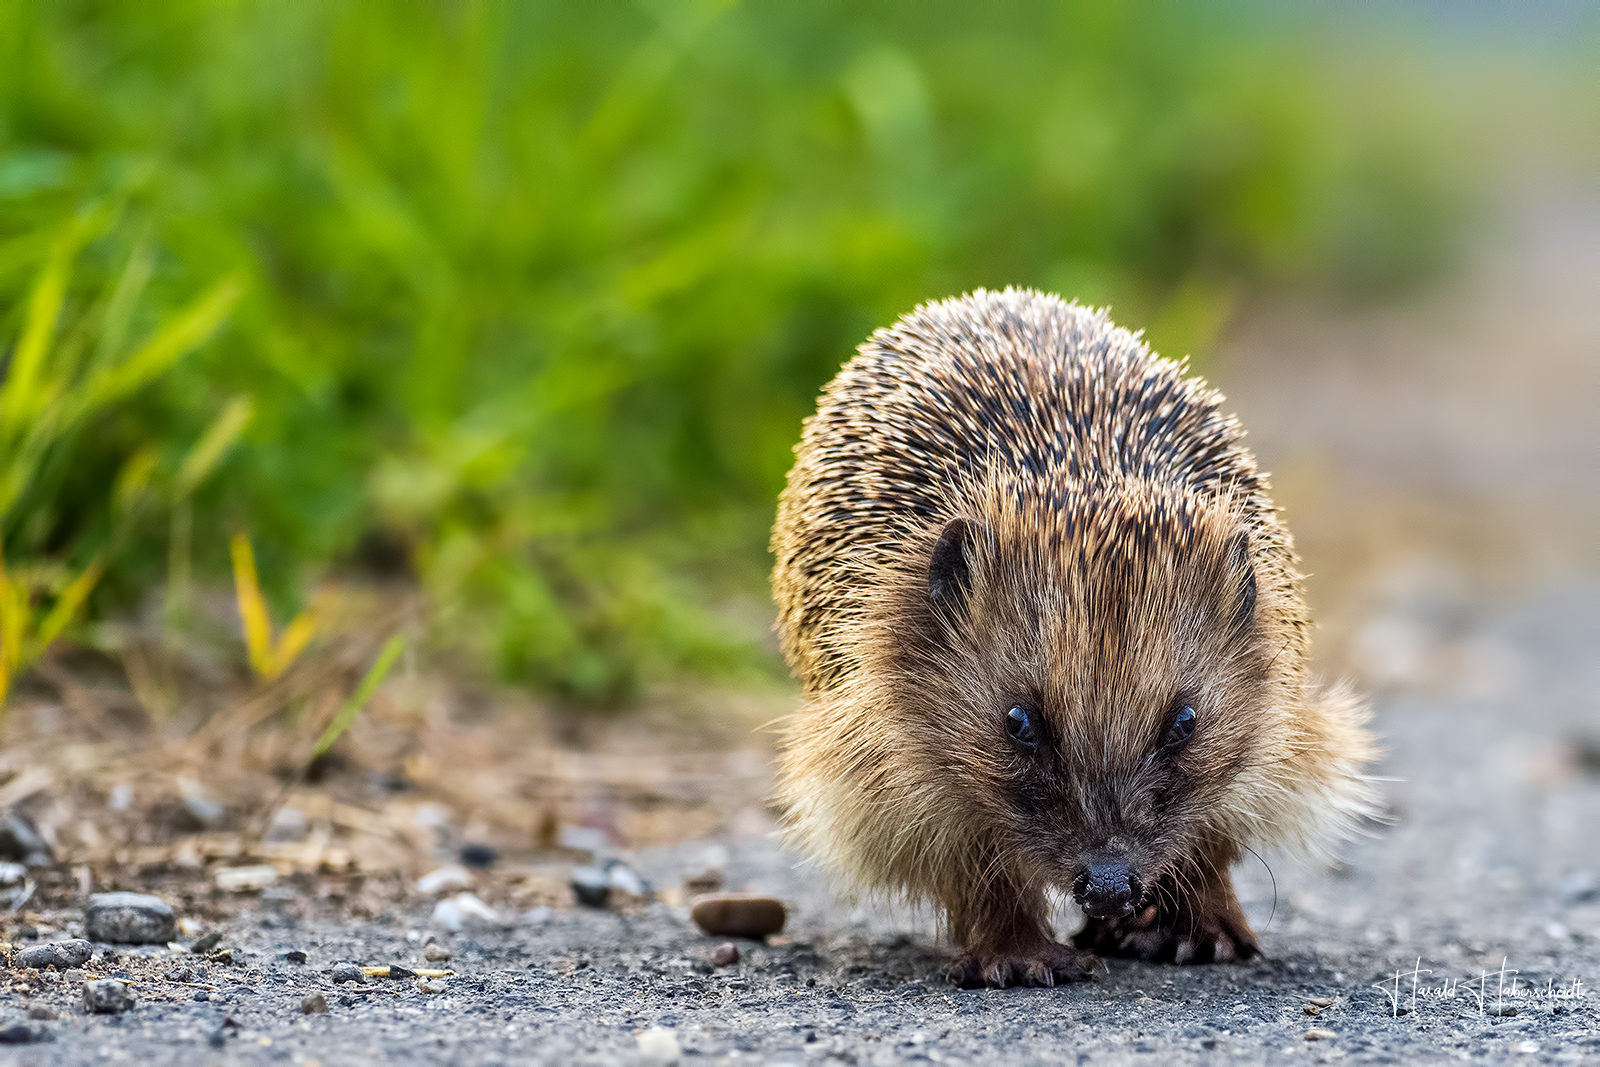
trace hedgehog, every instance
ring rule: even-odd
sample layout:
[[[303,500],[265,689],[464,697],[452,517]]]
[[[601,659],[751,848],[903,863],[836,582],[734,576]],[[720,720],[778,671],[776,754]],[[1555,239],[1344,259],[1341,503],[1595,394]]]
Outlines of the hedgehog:
[[[964,986],[1052,985],[1086,976],[1084,953],[1187,964],[1248,959],[1259,947],[1233,889],[1231,867],[1255,846],[1319,849],[1370,816],[1374,799],[1360,768],[1375,754],[1364,703],[1345,685],[1321,686],[1308,671],[1310,624],[1290,535],[1236,418],[1221,411],[1223,396],[1098,311],[1035,291],[1006,288],[923,305],[865,342],[826,388],[804,428],[771,535],[780,645],[806,696],[801,710],[780,726],[776,800],[789,844],[836,873],[850,890],[933,904],[960,950],[952,974]],[[1051,913],[1071,898],[1086,920],[1069,945],[1055,939]]]

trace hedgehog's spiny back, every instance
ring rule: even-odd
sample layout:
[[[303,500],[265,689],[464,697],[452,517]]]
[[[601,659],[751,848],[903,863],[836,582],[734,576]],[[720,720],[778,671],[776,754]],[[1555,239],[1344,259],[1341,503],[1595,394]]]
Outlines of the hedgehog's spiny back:
[[[1220,396],[1098,313],[1034,291],[1006,289],[921,306],[891,328],[878,331],[827,387],[815,415],[807,421],[773,532],[774,586],[784,653],[809,690],[827,689],[854,666],[851,650],[827,643],[826,637],[860,617],[875,580],[891,573],[904,543],[954,517],[957,484],[1065,475],[1072,481],[1098,485],[1125,477],[1164,481],[1209,495],[1229,493],[1252,532],[1253,553],[1293,580],[1286,535],[1273,517],[1237,421],[1218,412]]]

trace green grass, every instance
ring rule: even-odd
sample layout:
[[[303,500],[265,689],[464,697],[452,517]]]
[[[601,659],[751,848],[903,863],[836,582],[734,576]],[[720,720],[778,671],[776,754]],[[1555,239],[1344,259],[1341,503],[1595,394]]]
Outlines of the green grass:
[[[120,350],[227,277],[243,294],[225,331],[51,446],[2,518],[8,556],[85,564],[107,539],[118,471],[142,454],[169,480],[228,405],[249,402],[239,445],[216,451],[217,473],[147,511],[129,532],[90,604],[100,614],[128,611],[168,587],[170,569],[222,581],[232,531],[251,532],[266,592],[287,618],[322,571],[403,564],[431,593],[435,644],[468,649],[504,676],[583,702],[613,702],[678,673],[774,672],[758,631],[730,607],[760,595],[766,529],[798,429],[820,386],[862,338],[918,302],[978,286],[1034,285],[1104,304],[1174,354],[1208,349],[1241,293],[1266,284],[1388,290],[1434,269],[1449,251],[1459,190],[1418,135],[1427,112],[1378,122],[1362,117],[1330,65],[1286,30],[1258,29],[1252,9],[1221,4],[531,3],[11,3],[0,4],[0,336],[14,377],[26,370],[29,295],[65,240],[83,245],[59,298],[82,353]]]

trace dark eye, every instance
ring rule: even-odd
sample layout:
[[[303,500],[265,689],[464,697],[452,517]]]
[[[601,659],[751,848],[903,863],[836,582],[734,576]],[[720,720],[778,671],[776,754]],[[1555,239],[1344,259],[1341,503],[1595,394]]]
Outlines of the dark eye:
[[[1183,748],[1191,739],[1195,726],[1195,713],[1191,706],[1183,705],[1178,711],[1162,739],[1162,748],[1173,751]]]
[[[1022,748],[1031,751],[1036,748],[1038,739],[1035,727],[1028,711],[1020,705],[1015,705],[1008,711],[1006,721],[1006,729],[1009,737]]]

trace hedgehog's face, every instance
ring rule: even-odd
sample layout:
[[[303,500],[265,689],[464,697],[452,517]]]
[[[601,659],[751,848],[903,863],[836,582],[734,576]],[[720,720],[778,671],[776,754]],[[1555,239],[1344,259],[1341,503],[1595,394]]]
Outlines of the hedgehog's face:
[[[926,722],[915,731],[938,763],[959,762],[972,833],[989,838],[993,852],[1016,858],[1024,878],[1072,892],[1088,914],[1121,917],[1187,879],[1180,865],[1210,839],[1232,840],[1239,834],[1232,787],[1261,757],[1270,708],[1271,650],[1260,617],[1272,607],[1270,589],[1259,604],[1249,541],[1226,510],[1199,501],[1120,497],[1092,503],[1042,535],[1037,522],[1007,521],[1003,514],[949,523],[931,555],[927,596],[937,623],[930,644],[912,670]]]

